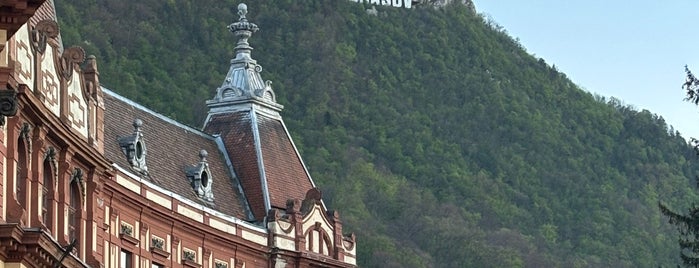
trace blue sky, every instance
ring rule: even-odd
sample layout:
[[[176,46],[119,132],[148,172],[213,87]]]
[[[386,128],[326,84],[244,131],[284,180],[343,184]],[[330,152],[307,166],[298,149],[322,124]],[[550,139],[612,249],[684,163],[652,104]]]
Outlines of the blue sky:
[[[613,96],[639,110],[646,109],[661,116],[685,137],[699,137],[699,109],[684,101],[684,93],[681,86],[684,81],[684,64],[699,75],[699,16],[699,0],[687,0],[653,1],[649,0],[629,1],[613,1],[591,0],[586,1],[536,0],[529,1],[515,0],[474,0],[478,12],[486,15],[505,28],[512,37],[517,38],[529,53],[546,60],[548,64],[553,64],[584,90],[609,97]]]

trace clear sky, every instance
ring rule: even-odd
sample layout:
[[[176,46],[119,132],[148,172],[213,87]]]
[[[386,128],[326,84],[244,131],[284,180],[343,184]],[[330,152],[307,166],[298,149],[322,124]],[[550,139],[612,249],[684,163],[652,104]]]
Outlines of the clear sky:
[[[683,101],[684,93],[681,86],[684,81],[684,66],[688,65],[695,74],[699,73],[699,0],[672,0],[666,1],[648,0],[626,1],[602,0],[576,1],[546,0],[474,0],[478,12],[490,17],[505,29],[514,38],[518,38],[527,51],[555,66],[583,89],[606,97],[614,96],[639,110],[646,109],[661,116],[685,137],[699,137],[699,108]]]

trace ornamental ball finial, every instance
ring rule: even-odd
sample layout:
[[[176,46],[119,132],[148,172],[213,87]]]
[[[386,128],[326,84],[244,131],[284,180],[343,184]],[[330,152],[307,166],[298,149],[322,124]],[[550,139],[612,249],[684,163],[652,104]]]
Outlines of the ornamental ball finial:
[[[136,131],[139,131],[143,124],[143,121],[140,119],[135,119],[133,123],[133,125]]]
[[[247,5],[244,3],[240,3],[238,6],[238,15],[240,16],[240,20],[242,20],[246,19],[247,9]]]

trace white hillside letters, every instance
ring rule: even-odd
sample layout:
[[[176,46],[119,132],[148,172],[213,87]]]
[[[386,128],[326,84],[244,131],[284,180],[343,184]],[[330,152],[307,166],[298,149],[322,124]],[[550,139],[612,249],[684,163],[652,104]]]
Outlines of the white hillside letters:
[[[367,3],[377,5],[389,6],[396,7],[411,8],[412,6],[413,0],[351,0],[349,1],[360,3]]]

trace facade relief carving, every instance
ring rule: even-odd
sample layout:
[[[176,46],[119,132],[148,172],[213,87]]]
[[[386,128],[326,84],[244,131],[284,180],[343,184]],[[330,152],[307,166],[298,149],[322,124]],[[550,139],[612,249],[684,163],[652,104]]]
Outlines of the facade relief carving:
[[[85,52],[83,48],[77,46],[73,46],[64,50],[60,58],[59,63],[60,61],[59,68],[60,72],[62,76],[65,80],[71,80],[74,71],[77,69],[79,70],[79,64],[85,61]]]
[[[26,122],[23,123],[19,133],[19,138],[22,139],[27,147],[26,149],[28,154],[30,155],[32,151],[32,140],[30,134],[32,130],[32,128],[30,124]]]
[[[83,170],[80,168],[75,168],[71,176],[71,184],[73,181],[77,182],[78,186],[80,190],[81,197],[81,204],[84,208],[85,204],[86,194],[86,184]]]
[[[33,50],[39,53],[44,53],[49,39],[52,38],[54,39],[58,37],[59,33],[59,27],[57,23],[52,20],[46,19],[38,22],[31,31],[30,35],[32,47]]]
[[[43,159],[51,165],[51,171],[54,173],[50,175],[52,175],[54,184],[53,187],[55,190],[58,186],[58,162],[56,156],[56,150],[53,146],[49,146],[45,154]]]
[[[17,109],[17,95],[16,91],[10,90],[0,90],[0,126],[5,125],[5,117],[12,116],[16,115]]]
[[[11,71],[10,75],[16,80],[15,83],[29,85],[33,91],[35,88],[35,66],[36,66],[33,46],[29,36],[30,31],[26,25],[20,28],[10,42],[11,48],[15,51],[8,51],[9,55],[9,66]]]

